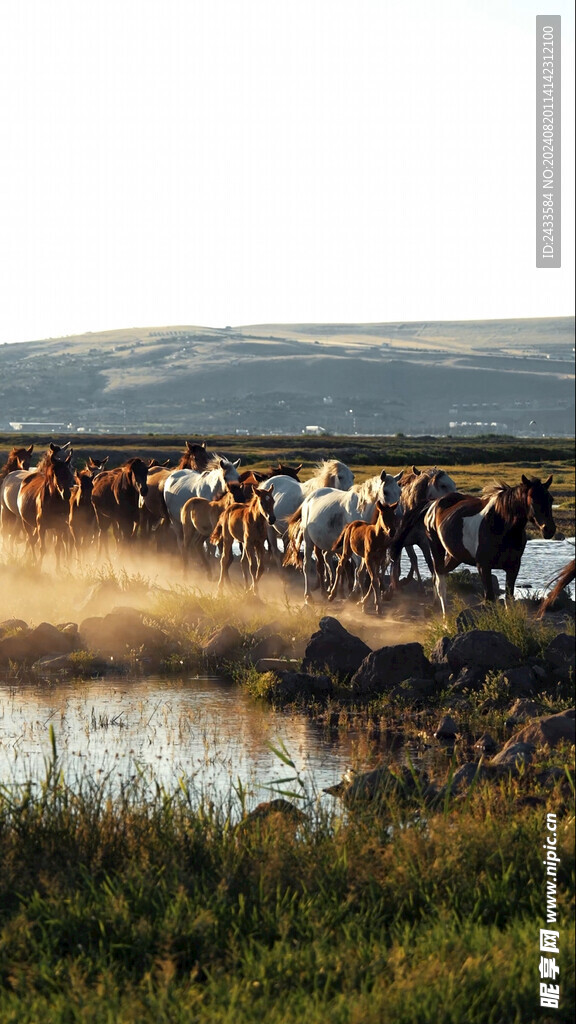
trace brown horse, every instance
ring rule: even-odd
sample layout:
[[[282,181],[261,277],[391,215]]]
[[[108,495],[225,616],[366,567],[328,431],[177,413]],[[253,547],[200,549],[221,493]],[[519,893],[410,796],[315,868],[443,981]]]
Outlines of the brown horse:
[[[150,460],[147,480],[148,490],[140,509],[140,529],[143,534],[148,534],[160,530],[162,535],[168,531],[170,523],[163,495],[164,482],[174,470],[168,466],[169,459],[161,465],[155,460]],[[202,472],[206,469],[210,458],[206,450],[206,442],[200,444],[187,441],[178,463],[176,469],[191,469]]]
[[[252,581],[250,589],[256,594],[258,580],[263,570],[263,566],[268,525],[273,525],[275,521],[273,489],[272,485],[268,488],[255,489],[251,500],[245,505],[235,503],[231,505],[222,513],[210,538],[212,544],[221,545],[220,575],[218,589],[222,587],[224,579],[229,580],[229,568],[232,561],[232,547],[234,539],[242,545],[241,566],[247,590],[249,575]]]
[[[51,446],[35,472],[27,474],[21,482],[18,493],[17,502],[18,511],[32,554],[41,565],[45,550],[45,535],[48,530],[54,530],[57,534],[55,552],[58,567],[68,538],[69,529],[68,524],[69,502],[72,488],[75,481],[74,471],[72,467],[72,449],[68,449],[68,453],[63,460],[60,455],[61,449],[56,450]]]
[[[362,570],[366,570],[370,581],[370,585],[361,601],[362,609],[366,611],[366,603],[371,593],[374,597],[376,610],[379,614],[381,610],[382,590],[381,575],[385,567],[397,522],[396,512],[398,503],[386,504],[378,501],[376,505],[377,515],[375,523],[369,524],[357,519],[346,526],[331,550],[340,552],[334,583],[327,599],[334,600],[340,583],[343,579],[349,565],[355,555],[358,563],[356,567],[356,582],[358,585]]]
[[[32,443],[28,448],[22,447],[14,447],[9,453],[6,464],[0,470],[0,481],[3,481],[6,476],[11,472],[21,470],[29,470],[31,462],[31,458],[34,447]]]
[[[181,550],[185,567],[188,562],[189,555],[194,554],[198,557],[206,569],[210,578],[211,574],[210,559],[206,556],[205,545],[214,530],[223,511],[238,500],[231,491],[226,491],[221,498],[212,501],[194,496],[186,501],[180,513],[183,535]]]
[[[86,467],[76,474],[76,483],[72,490],[69,506],[69,527],[70,537],[77,555],[82,555],[89,545],[93,544],[98,532],[98,525],[92,499],[94,480],[108,460],[107,456],[105,460],[96,460],[88,459]]]
[[[544,482],[537,478],[529,479],[522,474],[521,483],[515,488],[501,482],[486,486],[481,497],[451,494],[432,502],[424,515],[424,523],[431,547],[436,591],[441,603],[443,615],[446,616],[446,574],[461,564],[476,565],[482,581],[486,601],[495,601],[491,574],[493,569],[505,570],[506,576],[506,597],[513,599],[514,589],[527,539],[526,527],[529,520],[536,525],[545,539],[553,538],[556,528],[552,513],[552,498],[549,492],[552,476]]]
[[[95,478],[92,493],[92,502],[95,512],[98,530],[98,536],[100,547],[107,529],[112,528],[117,542],[130,541],[134,536],[138,525],[141,500],[145,498],[148,490],[147,483],[148,466],[141,458],[132,458],[117,468],[103,471]]]

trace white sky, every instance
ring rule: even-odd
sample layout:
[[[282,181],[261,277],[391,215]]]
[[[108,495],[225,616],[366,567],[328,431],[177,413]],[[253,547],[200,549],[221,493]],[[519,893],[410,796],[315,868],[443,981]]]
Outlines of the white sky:
[[[371,321],[546,316],[572,314],[574,266],[573,1],[559,0],[263,0],[1,0],[0,19],[0,343],[123,327],[187,324],[214,326],[275,322]],[[563,15],[563,269],[535,270],[535,15],[547,13]]]

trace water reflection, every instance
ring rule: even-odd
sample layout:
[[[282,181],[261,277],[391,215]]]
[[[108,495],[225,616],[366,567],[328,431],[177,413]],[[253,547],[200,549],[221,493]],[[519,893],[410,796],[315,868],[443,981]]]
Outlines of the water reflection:
[[[292,773],[268,747],[283,742],[307,783],[319,790],[338,781],[352,758],[352,741],[350,737],[335,745],[324,732],[304,717],[286,714],[257,703],[238,687],[217,678],[168,679],[153,677],[133,682],[114,680],[0,687],[0,775],[4,783],[43,778],[45,762],[51,754],[50,725],[54,728],[59,758],[66,779],[72,784],[84,775],[97,779],[109,778],[113,788],[137,776],[172,790],[182,777],[198,794],[210,799],[226,797],[238,780],[251,796],[250,804],[270,797],[263,785]]]

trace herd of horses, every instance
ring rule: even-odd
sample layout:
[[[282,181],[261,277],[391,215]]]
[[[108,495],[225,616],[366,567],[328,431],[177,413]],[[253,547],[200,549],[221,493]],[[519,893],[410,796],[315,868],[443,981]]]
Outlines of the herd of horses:
[[[291,467],[280,463],[267,473],[239,470],[240,462],[207,451],[206,444],[186,441],[177,467],[134,456],[115,468],[107,468],[108,459],[87,458],[79,471],[74,467],[72,447],[51,443],[36,467],[32,467],[33,446],[13,449],[0,472],[0,519],[3,541],[12,548],[23,540],[36,564],[42,564],[48,532],[55,536],[54,552],[58,567],[65,557],[97,558],[108,552],[109,536],[118,544],[146,543],[179,551],[185,567],[194,561],[210,577],[217,568],[219,590],[228,580],[235,549],[239,553],[246,588],[257,593],[258,581],[267,567],[297,566],[303,572],[305,600],[311,600],[312,591],[323,590],[330,601],[347,592],[357,595],[364,610],[373,602],[377,613],[400,585],[401,557],[405,550],[411,564],[408,579],[420,577],[415,548],[419,548],[434,578],[436,594],[446,615],[446,575],[460,564],[477,566],[486,600],[493,601],[492,569],[505,570],[507,597],[513,597],[530,521],[546,539],[555,535],[549,479],[522,477],[519,484],[491,483],[480,496],[461,493],[447,472],[436,467],[421,471],[414,467],[395,475],[384,470],[357,484],[349,467],[336,459],[323,461],[305,482],[298,479],[303,466]]]

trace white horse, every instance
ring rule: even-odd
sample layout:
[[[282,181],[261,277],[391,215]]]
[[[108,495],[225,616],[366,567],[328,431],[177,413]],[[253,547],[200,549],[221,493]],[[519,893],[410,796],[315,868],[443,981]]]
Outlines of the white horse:
[[[291,518],[289,533],[293,545],[298,548],[303,541],[304,547],[304,596],[306,601],[310,601],[310,592],[318,587],[319,583],[313,560],[313,552],[330,552],[347,524],[356,520],[372,522],[377,500],[392,505],[400,499],[400,487],[397,478],[384,471],[374,476],[344,492],[329,488],[321,488],[304,499],[301,507]]]
[[[186,501],[192,497],[202,497],[210,501],[219,499],[229,489],[229,485],[240,484],[237,468],[240,464],[240,459],[234,462],[213,453],[206,469],[202,472],[188,469],[176,470],[168,476],[164,483],[163,495],[169,517],[180,547],[183,539],[183,529],[180,516],[181,510]]]
[[[276,519],[274,526],[268,528],[268,543],[271,553],[278,553],[277,539],[285,536],[290,518],[300,507],[305,498],[318,489],[327,487],[346,492],[354,483],[354,473],[344,464],[337,460],[325,460],[317,465],[317,472],[305,482],[301,482],[289,476],[279,475],[271,477],[267,482],[267,486],[273,485],[275,498],[274,512]]]

